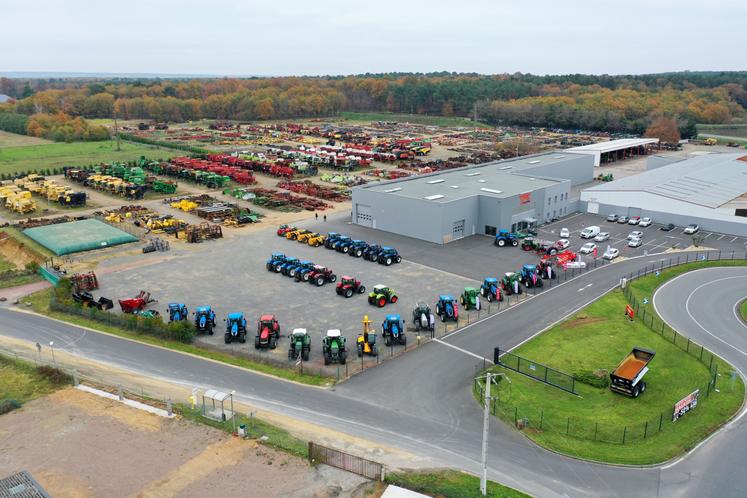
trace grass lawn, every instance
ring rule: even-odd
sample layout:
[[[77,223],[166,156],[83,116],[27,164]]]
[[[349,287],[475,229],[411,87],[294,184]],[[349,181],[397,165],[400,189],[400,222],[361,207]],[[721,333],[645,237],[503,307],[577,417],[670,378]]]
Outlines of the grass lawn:
[[[333,380],[327,377],[299,373],[295,370],[257,362],[244,358],[216,351],[207,350],[195,345],[137,333],[83,317],[66,313],[51,310],[49,304],[53,289],[46,289],[22,298],[22,302],[29,302],[35,312],[79,326],[86,327],[144,343],[159,346],[232,365],[290,380],[311,385],[324,386],[331,384]]]
[[[707,136],[716,136],[731,137],[747,139],[747,123],[743,124],[698,124],[697,129],[699,134],[703,134]]]
[[[51,393],[65,383],[61,383],[54,381],[62,379],[56,379],[45,374],[32,364],[0,355],[0,400],[9,399],[24,403]]]
[[[179,155],[178,151],[159,148],[147,145],[121,141],[121,151],[116,151],[116,141],[95,142],[54,143],[39,145],[0,148],[0,173],[11,174],[30,170],[51,168],[67,166],[82,166],[104,162],[135,160],[141,156],[158,159]]]
[[[469,474],[453,470],[446,470],[442,471],[418,472],[397,472],[389,474],[385,478],[387,483],[435,497],[452,498],[478,498],[483,496],[480,492],[480,479]],[[513,489],[491,481],[487,481],[487,498],[520,498],[530,496]]]
[[[22,146],[49,144],[55,143],[52,141],[41,138],[27,136],[25,135],[21,135],[0,130],[0,148]]]
[[[351,121],[361,121],[365,122],[378,121],[388,121],[407,122],[416,124],[436,126],[461,127],[486,127],[485,123],[476,123],[469,119],[462,117],[451,117],[408,114],[382,113],[373,113],[342,112],[338,115]]]
[[[569,319],[519,347],[514,353],[570,374],[589,373],[603,369],[611,372],[635,345],[657,352],[646,375],[647,391],[636,400],[611,392],[608,387],[598,388],[576,381],[577,396],[543,384],[511,370],[499,367],[494,370],[505,374],[511,382],[501,379],[493,391],[497,395],[496,414],[513,425],[515,418],[529,418],[529,427],[523,432],[539,444],[559,452],[587,459],[624,464],[653,464],[667,460],[688,450],[730,418],[740,407],[744,398],[744,385],[741,378],[731,379],[732,366],[718,358],[718,392],[712,392],[707,399],[705,393],[710,374],[707,367],[662,336],[652,331],[638,320],[630,322],[623,316],[626,300],[621,291],[617,290],[600,299]],[[691,269],[706,266],[717,266],[716,262],[685,265],[661,272],[661,277],[650,276],[634,281],[631,285],[651,300],[651,292],[666,280]],[[701,402],[694,411],[674,423],[670,421],[674,404],[696,388],[701,388]]]
[[[741,302],[740,307],[740,315],[743,321],[747,322],[747,299],[746,299]]]

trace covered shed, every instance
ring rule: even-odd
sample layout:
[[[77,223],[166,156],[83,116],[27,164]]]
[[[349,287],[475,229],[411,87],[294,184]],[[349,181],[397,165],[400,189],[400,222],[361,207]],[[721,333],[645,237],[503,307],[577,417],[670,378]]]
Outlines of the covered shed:
[[[571,152],[581,154],[594,155],[594,166],[599,167],[600,165],[641,155],[646,155],[651,147],[659,145],[659,138],[628,138],[603,142],[566,149],[566,152]]]
[[[23,233],[30,238],[48,249],[58,256],[73,253],[92,250],[137,241],[138,239],[132,235],[100,221],[92,219],[88,219],[25,229]]]

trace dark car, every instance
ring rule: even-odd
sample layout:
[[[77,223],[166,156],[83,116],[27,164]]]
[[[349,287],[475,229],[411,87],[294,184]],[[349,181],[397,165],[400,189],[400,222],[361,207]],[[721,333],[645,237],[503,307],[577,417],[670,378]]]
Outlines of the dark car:
[[[670,223],[670,224],[661,227],[660,230],[663,231],[667,232],[672,230],[675,228],[674,224]]]

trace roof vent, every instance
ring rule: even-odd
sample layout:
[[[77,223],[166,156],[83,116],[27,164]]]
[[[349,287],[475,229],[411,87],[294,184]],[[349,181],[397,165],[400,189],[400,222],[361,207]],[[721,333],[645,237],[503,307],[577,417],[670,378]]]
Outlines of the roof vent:
[[[441,183],[445,181],[444,179],[438,179],[434,180],[431,180],[426,183],[430,184],[436,184]]]
[[[424,199],[429,200],[436,200],[440,199],[444,197],[444,195],[438,194],[434,195],[424,197]]]
[[[498,168],[501,170],[505,170],[512,169],[513,166],[512,166],[508,165],[510,166],[505,166]]]
[[[486,181],[487,180],[482,179],[478,180],[478,183],[486,183]]]
[[[466,173],[465,176],[472,177],[472,176],[476,176],[482,174],[479,172],[473,172],[469,173]]]
[[[540,160],[533,160],[528,162],[530,163],[528,164],[537,164],[541,162]]]
[[[391,193],[396,192],[402,190],[402,188],[401,187],[398,187],[394,188],[388,189],[383,192],[387,193]]]
[[[566,157],[563,155],[554,155],[556,156],[551,156],[555,159],[560,159]]]
[[[450,188],[457,189],[460,187],[457,185],[451,185]]]
[[[486,188],[482,188],[479,190],[486,192],[497,194],[501,194],[502,192],[502,191],[494,189]]]

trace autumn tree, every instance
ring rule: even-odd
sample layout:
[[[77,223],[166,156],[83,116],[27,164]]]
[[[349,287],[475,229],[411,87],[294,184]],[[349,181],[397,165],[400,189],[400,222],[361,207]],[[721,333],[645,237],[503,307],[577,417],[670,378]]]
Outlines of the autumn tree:
[[[679,127],[676,120],[669,117],[661,116],[654,119],[646,130],[645,132],[645,136],[651,138],[657,138],[664,143],[678,143],[681,137]]]

